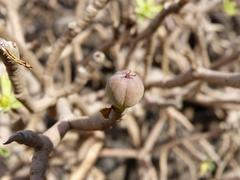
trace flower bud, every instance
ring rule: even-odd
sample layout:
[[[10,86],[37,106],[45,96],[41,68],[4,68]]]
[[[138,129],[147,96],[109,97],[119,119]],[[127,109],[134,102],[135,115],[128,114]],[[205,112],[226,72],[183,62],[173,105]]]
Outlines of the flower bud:
[[[142,81],[137,74],[134,73],[129,70],[124,70],[126,71],[120,71],[116,73],[108,80],[106,88],[106,92],[113,106],[119,110],[122,111],[126,108],[133,106],[138,103],[141,99],[143,95],[144,91],[144,87]]]

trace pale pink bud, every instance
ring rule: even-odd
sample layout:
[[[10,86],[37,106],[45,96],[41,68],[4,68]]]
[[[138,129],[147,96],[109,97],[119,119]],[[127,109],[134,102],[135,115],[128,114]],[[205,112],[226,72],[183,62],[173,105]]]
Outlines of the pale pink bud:
[[[129,107],[133,106],[139,102],[143,96],[144,92],[144,87],[142,81],[136,73],[132,72],[129,70],[123,70],[125,71],[120,71],[116,73],[108,80],[106,88],[106,92],[113,106],[122,111],[126,108]]]

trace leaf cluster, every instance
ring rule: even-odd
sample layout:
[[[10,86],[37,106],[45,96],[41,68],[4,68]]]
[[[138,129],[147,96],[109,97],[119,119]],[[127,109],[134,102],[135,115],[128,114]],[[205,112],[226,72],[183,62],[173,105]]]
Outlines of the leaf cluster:
[[[140,21],[142,21],[146,19],[151,19],[164,8],[163,7],[161,4],[154,3],[156,2],[153,0],[136,0],[136,6],[135,11],[137,14]]]
[[[15,97],[14,93],[12,92],[12,88],[11,83],[9,79],[7,74],[4,74],[0,76],[0,85],[1,89],[0,100],[0,111],[2,112],[6,112],[10,110],[11,109],[16,109],[22,106],[22,105]]]
[[[225,13],[231,16],[233,16],[237,14],[238,10],[237,4],[235,0],[224,0],[223,3],[223,9]]]

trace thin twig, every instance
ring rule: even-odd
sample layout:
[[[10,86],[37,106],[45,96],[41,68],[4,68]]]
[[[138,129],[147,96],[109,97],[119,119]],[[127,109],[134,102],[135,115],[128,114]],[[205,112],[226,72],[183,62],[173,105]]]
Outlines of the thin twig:
[[[204,68],[199,68],[195,70],[190,70],[183,74],[181,74],[174,78],[168,80],[164,80],[156,82],[151,82],[146,85],[146,89],[153,88],[151,87],[171,88],[179,86],[183,86],[189,83],[197,80],[201,80],[210,83],[220,86],[225,86],[236,87],[236,88],[240,87],[240,73],[232,73],[216,71]]]
[[[125,63],[122,69],[126,69],[127,68],[131,58],[132,53],[135,49],[138,43],[144,39],[146,37],[151,37],[152,35],[157,29],[168,15],[173,13],[177,13],[183,8],[185,4],[187,4],[189,0],[177,0],[176,2],[166,7],[160,12],[156,16],[150,23],[141,33],[137,35],[138,36],[130,41],[132,41],[130,45],[128,53],[126,58]]]
[[[45,73],[45,88],[52,88],[53,82],[53,78],[52,78],[55,71],[60,60],[60,56],[62,52],[66,45],[70,43],[74,37],[87,27],[92,21],[101,9],[105,7],[109,0],[94,0],[93,3],[88,6],[85,12],[79,22],[71,23],[68,25],[68,29],[57,41],[54,45],[53,48],[52,52],[49,57],[47,63],[47,65]]]

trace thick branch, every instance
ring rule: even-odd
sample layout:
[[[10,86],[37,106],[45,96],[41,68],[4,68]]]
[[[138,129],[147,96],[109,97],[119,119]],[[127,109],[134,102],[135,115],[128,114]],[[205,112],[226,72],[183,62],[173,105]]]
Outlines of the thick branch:
[[[17,99],[22,102],[24,106],[28,108],[31,112],[34,112],[34,106],[33,102],[31,98],[28,94],[25,81],[24,74],[20,66],[11,60],[7,55],[1,48],[0,50],[0,57],[5,65],[11,82],[12,82],[14,92]]]
[[[60,98],[57,103],[57,109],[59,117],[59,121],[42,135],[39,135],[31,131],[26,130],[18,132],[10,137],[8,141],[4,144],[8,144],[15,141],[22,144],[32,147],[35,149],[34,155],[32,161],[31,169],[31,173],[30,180],[36,180],[43,179],[47,166],[48,158],[50,153],[60,142],[64,136],[68,131],[72,129],[77,130],[102,130],[110,127],[120,119],[123,113],[116,112],[114,108],[106,108],[102,110],[98,113],[92,116],[88,117],[75,117],[72,113],[69,105],[66,99]]]
[[[28,63],[33,67],[32,71],[36,78],[41,82],[43,81],[43,74],[44,70],[42,66],[39,62],[37,58],[32,52],[27,49],[12,36],[8,32],[4,26],[0,26],[0,37],[2,37],[9,40],[16,42],[22,55],[23,59],[27,61],[27,63]]]

